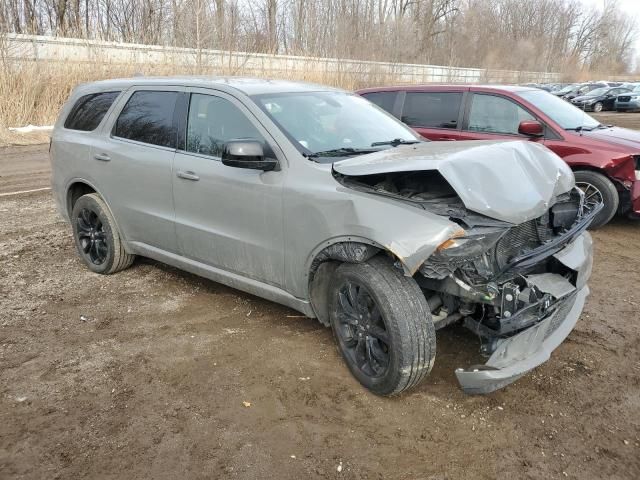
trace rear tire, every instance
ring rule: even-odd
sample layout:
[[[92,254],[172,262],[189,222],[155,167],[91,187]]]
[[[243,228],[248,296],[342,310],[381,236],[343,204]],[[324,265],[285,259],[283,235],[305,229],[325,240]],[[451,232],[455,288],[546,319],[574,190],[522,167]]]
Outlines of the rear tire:
[[[75,203],[72,210],[71,218],[74,240],[78,253],[90,270],[102,274],[112,274],[127,268],[133,263],[135,256],[127,253],[124,249],[123,243],[115,221],[103,199],[96,193],[82,195]]]
[[[338,348],[351,372],[360,383],[375,394],[386,396],[398,394],[417,385],[430,371],[434,362],[436,350],[436,335],[429,308],[423,293],[413,278],[404,276],[390,259],[379,256],[360,264],[342,264],[336,270],[329,293],[329,306],[330,320]]]
[[[585,192],[585,201],[588,202],[598,198],[604,203],[604,207],[596,217],[589,228],[592,230],[598,229],[608,223],[615,215],[619,206],[619,195],[614,184],[605,176],[596,172],[586,170],[574,171],[576,186]]]

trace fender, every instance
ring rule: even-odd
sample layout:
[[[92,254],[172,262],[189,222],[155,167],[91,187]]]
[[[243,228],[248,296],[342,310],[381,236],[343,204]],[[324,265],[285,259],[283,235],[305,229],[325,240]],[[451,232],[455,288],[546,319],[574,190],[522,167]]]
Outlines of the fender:
[[[66,182],[65,188],[65,213],[68,221],[71,222],[70,190],[72,186],[79,183],[84,184],[93,189],[103,200],[107,206],[111,215],[115,222],[123,244],[127,253],[132,254],[136,253],[129,243],[124,232],[122,230],[118,224],[118,221],[111,208],[109,203],[109,199],[96,187],[94,182],[85,179],[80,177],[75,177]]]

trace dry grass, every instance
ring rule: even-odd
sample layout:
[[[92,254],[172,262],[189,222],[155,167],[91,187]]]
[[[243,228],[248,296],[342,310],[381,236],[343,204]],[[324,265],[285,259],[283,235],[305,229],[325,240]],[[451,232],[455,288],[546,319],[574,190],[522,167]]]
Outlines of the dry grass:
[[[239,67],[211,70],[182,65],[128,65],[103,63],[81,64],[70,64],[55,62],[3,62],[0,66],[0,130],[4,130],[4,134],[0,131],[0,142],[7,133],[6,128],[31,124],[38,125],[49,125],[54,122],[61,107],[73,88],[78,84],[98,80],[132,76],[137,74],[152,75],[175,75],[186,74],[266,76],[258,71],[252,71]],[[282,71],[269,73],[268,77],[313,82],[350,89],[354,89],[367,85],[393,83],[394,78],[387,75],[380,75],[370,71],[342,73],[317,71]]]
[[[286,70],[265,72],[248,69],[241,65],[229,66],[222,69],[204,68],[191,65],[158,64],[152,65],[131,64],[125,65],[97,61],[93,63],[79,63],[12,61],[0,53],[0,144],[20,144],[46,142],[48,137],[46,133],[19,134],[7,131],[7,127],[23,126],[28,124],[41,125],[49,125],[53,124],[61,107],[74,87],[81,83],[111,78],[128,77],[138,74],[152,75],[187,75],[191,74],[214,75],[240,75],[275,78],[313,82],[353,90],[367,86],[400,83],[399,78],[391,74],[375,71],[375,65],[364,65],[361,71],[335,72],[323,71],[321,61],[315,70]]]

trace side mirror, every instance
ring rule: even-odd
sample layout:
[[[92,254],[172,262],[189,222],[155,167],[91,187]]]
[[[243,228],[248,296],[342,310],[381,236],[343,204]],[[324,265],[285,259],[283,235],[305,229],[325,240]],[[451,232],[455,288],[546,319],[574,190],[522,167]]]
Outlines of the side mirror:
[[[539,122],[534,120],[526,120],[520,122],[518,129],[518,133],[524,135],[534,137],[540,137],[544,135],[544,129],[543,125]]]
[[[265,157],[264,147],[262,142],[254,140],[230,140],[224,144],[223,152],[221,158],[224,165],[232,167],[267,171],[274,170],[278,163],[275,159]]]

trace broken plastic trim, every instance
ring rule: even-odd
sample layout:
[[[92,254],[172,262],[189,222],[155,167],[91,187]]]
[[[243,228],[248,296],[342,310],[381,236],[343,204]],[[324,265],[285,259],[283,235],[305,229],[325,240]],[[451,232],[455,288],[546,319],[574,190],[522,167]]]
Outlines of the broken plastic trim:
[[[539,262],[540,260],[558,252],[587,229],[600,210],[605,206],[601,203],[597,205],[588,213],[574,226],[562,235],[525,254],[519,255],[513,259],[498,272],[497,277],[508,271],[516,267],[526,267],[531,266]]]
[[[466,369],[460,368],[455,371],[458,380],[464,392],[468,394],[486,394],[499,389],[515,381],[531,370],[545,362],[550,358],[551,352],[559,346],[573,329],[583,309],[586,298],[590,292],[586,285],[579,291],[565,300],[566,305],[571,307],[568,312],[561,308],[556,310],[544,320],[530,328],[514,336],[502,341],[485,365],[471,367]]]

